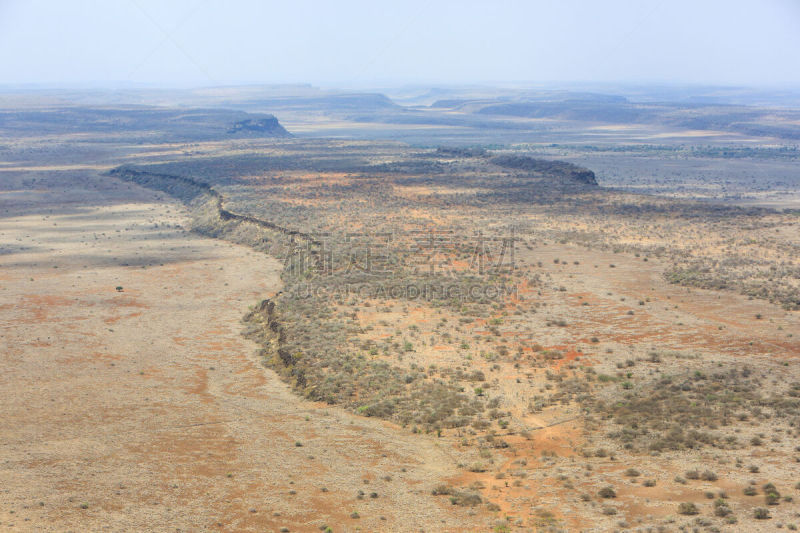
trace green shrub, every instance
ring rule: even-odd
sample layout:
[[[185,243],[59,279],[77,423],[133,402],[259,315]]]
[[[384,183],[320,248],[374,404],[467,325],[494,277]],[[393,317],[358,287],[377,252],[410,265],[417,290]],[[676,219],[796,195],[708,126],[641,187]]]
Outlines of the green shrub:
[[[723,499],[717,499],[714,504],[714,512],[715,516],[724,517],[730,515],[732,512],[727,502]]]

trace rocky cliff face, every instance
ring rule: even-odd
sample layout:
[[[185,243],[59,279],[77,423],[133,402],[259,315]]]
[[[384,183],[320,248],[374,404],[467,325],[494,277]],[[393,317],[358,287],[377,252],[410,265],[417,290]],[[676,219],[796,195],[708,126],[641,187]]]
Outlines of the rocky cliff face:
[[[307,384],[305,370],[298,364],[301,353],[290,353],[286,346],[284,329],[279,320],[275,302],[266,298],[243,318],[246,328],[243,332],[244,336],[254,341],[260,345],[259,353],[262,358],[262,362],[267,366],[274,369],[287,379],[294,382],[296,386],[302,388]]]

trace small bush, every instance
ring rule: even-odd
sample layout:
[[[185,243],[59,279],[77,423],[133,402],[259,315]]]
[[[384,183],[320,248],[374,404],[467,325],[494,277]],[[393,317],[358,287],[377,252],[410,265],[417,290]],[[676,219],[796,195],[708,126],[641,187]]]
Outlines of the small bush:
[[[699,513],[697,506],[693,503],[689,502],[684,502],[679,505],[678,509],[678,513],[684,515],[695,515]]]
[[[611,486],[606,486],[601,489],[598,493],[600,497],[605,499],[616,498],[616,493],[613,487]]]
[[[709,481],[713,482],[718,480],[718,477],[714,472],[707,470],[701,474],[701,479],[705,481]]]
[[[780,501],[780,494],[776,491],[770,491],[765,494],[765,503],[768,505],[778,505]]]
[[[714,504],[714,515],[720,517],[724,517],[730,515],[732,512],[726,501],[722,499],[717,499]]]
[[[436,496],[439,495],[448,495],[453,494],[454,490],[453,488],[447,485],[442,484],[436,486],[432,491],[432,495]]]
[[[762,520],[769,519],[770,515],[768,509],[764,508],[757,508],[755,509],[754,510],[754,518],[757,519]]]
[[[470,492],[462,491],[456,491],[450,498],[451,504],[461,506],[474,506],[478,505],[482,503],[482,498],[478,494]]]

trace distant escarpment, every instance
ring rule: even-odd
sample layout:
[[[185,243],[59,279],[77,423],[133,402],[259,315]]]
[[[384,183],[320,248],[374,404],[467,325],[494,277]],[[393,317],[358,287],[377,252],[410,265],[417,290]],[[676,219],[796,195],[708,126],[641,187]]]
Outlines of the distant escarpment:
[[[97,135],[97,142],[117,142],[121,136],[131,142],[201,142],[228,139],[232,136],[241,137],[291,137],[274,115],[219,108],[172,108],[127,105],[123,106],[69,106],[48,108],[16,109],[0,109],[0,138],[71,134],[76,133]]]
[[[258,237],[237,235],[236,240],[260,249],[266,249],[269,242],[278,240],[275,236],[284,236],[304,242],[317,243],[311,235],[270,221],[244,214],[234,212],[226,208],[224,196],[207,183],[188,177],[138,170],[124,165],[110,170],[108,175],[154,190],[162,191],[180,200],[192,208],[195,216],[191,227],[200,233],[214,237],[222,237],[238,231],[243,226],[256,230]],[[258,241],[260,248],[253,245],[253,239]],[[268,234],[262,234],[265,230]]]
[[[589,185],[598,185],[594,172],[588,169],[563,161],[538,159],[525,156],[509,155],[500,155],[491,159],[490,162],[500,167],[521,170],[530,171],[552,175],[563,176],[576,181]]]

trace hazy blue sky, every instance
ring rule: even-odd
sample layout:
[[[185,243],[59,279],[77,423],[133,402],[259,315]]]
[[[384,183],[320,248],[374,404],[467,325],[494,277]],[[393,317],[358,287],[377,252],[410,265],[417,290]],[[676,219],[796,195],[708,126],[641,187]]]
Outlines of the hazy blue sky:
[[[0,0],[0,84],[32,83],[131,82],[208,85],[219,84],[305,82],[327,85],[362,86],[392,83],[457,83],[577,81],[645,81],[759,85],[800,84],[800,0],[528,1],[301,1],[195,1],[137,0],[71,1]]]

